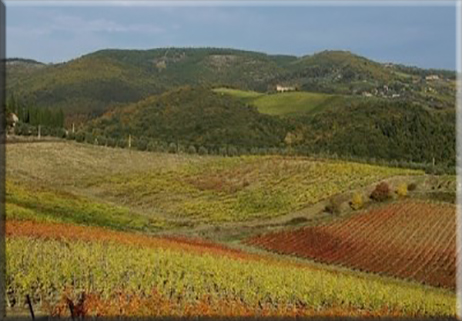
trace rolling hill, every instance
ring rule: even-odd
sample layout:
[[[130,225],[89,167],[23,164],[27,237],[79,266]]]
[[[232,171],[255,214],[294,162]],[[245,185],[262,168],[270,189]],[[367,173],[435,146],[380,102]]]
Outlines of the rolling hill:
[[[169,48],[150,50],[102,50],[62,64],[48,65],[25,59],[8,59],[8,104],[21,118],[9,132],[30,137],[9,136],[6,145],[6,288],[8,311],[25,311],[24,298],[39,312],[55,317],[87,318],[94,317],[238,317],[255,318],[276,317],[445,317],[452,319],[456,316],[455,270],[455,215],[456,175],[432,175],[455,172],[455,81],[451,71],[426,70],[391,64],[381,64],[348,52],[327,51],[304,57],[273,55],[230,49]],[[80,122],[66,131],[61,120],[46,125],[43,119],[65,109],[68,123]],[[291,92],[279,93],[276,86],[292,87]]]
[[[126,147],[129,134],[134,140],[134,148],[147,149],[150,144],[161,144],[162,150],[181,151],[186,150],[226,154],[249,153],[258,148],[262,152],[336,155],[344,158],[377,159],[389,162],[412,162],[441,165],[442,171],[452,171],[455,161],[455,74],[449,71],[427,70],[391,64],[381,64],[346,51],[326,51],[303,57],[274,55],[231,49],[207,48],[166,48],[149,50],[102,50],[58,65],[46,65],[30,60],[12,59],[7,62],[7,91],[23,104],[31,103],[39,108],[58,108],[65,113],[67,126],[76,121],[80,130],[74,137],[80,140]],[[276,94],[276,85],[294,87],[298,91]],[[23,132],[37,132],[26,128]]]
[[[88,123],[79,134],[79,140],[93,143],[118,145],[126,148],[130,135],[133,147],[145,150],[150,145],[156,150],[176,152],[191,149],[195,154],[200,148],[203,153],[230,154],[230,148],[235,148],[231,154],[268,153],[293,153],[302,155],[321,154],[334,154],[342,158],[356,157],[365,160],[382,160],[396,164],[403,161],[403,166],[411,166],[411,162],[430,165],[434,162],[443,171],[451,172],[455,165],[455,112],[450,110],[427,110],[420,105],[404,101],[392,101],[367,98],[345,99],[322,94],[296,93],[269,95],[239,91],[217,91],[201,88],[183,87],[160,95],[155,95],[129,106],[117,108]],[[287,105],[284,100],[277,101],[273,97],[292,97],[294,102],[300,96],[303,100],[299,104]],[[280,117],[273,114],[290,115],[294,111],[298,112],[292,117]],[[338,98],[338,103],[326,102]]]
[[[36,312],[67,318],[70,301],[85,311],[85,317],[216,317],[237,317],[269,316],[286,317],[353,316],[452,317],[456,312],[456,294],[453,290],[454,274],[454,204],[426,204],[422,202],[387,204],[367,204],[370,208],[338,217],[312,209],[304,214],[296,211],[324,199],[367,189],[371,183],[393,178],[417,183],[420,192],[442,183],[417,171],[338,161],[319,160],[303,157],[261,156],[229,157],[152,153],[87,145],[58,140],[7,145],[6,230],[8,313],[24,306],[24,299],[28,294]],[[217,238],[224,228],[241,234],[251,222],[257,223],[249,236],[264,233],[257,241],[241,243],[238,238],[222,242],[196,237],[202,234],[204,226]],[[245,244],[276,250],[271,235],[276,236],[276,244],[298,256],[312,258],[320,248],[333,250],[327,260],[338,256],[332,265],[265,252]],[[349,264],[347,250],[365,259],[379,252],[375,265],[363,265],[372,260],[358,260],[360,265]],[[292,225],[291,215],[305,219],[300,227]],[[274,217],[284,218],[277,226],[270,220]],[[359,267],[376,274],[361,272],[352,268]],[[399,268],[416,276],[399,272]],[[399,264],[386,264],[395,259]]]
[[[454,73],[449,71],[434,71],[441,79],[428,81],[424,78],[432,71],[389,64],[381,64],[345,51],[326,51],[303,57],[276,55],[269,55],[262,53],[230,49],[208,48],[163,48],[150,50],[101,50],[64,63],[52,65],[40,65],[40,68],[18,68],[9,63],[7,69],[7,89],[10,94],[14,94],[24,101],[33,101],[37,106],[60,107],[65,110],[69,122],[78,119],[82,121],[99,116],[113,107],[135,102],[154,94],[159,94],[171,89],[186,85],[208,87],[228,87],[244,90],[253,90],[261,93],[272,92],[277,84],[295,86],[303,91],[350,95],[359,95],[364,94],[387,98],[397,95],[404,99],[418,101],[423,105],[435,108],[453,107],[455,100]]]
[[[123,108],[118,108],[87,124],[86,132],[91,132],[93,136],[104,136],[115,139],[125,139],[131,134],[134,138],[156,140],[175,144],[180,143],[186,147],[192,146],[213,149],[230,145],[247,148],[256,147],[273,147],[282,145],[287,131],[288,124],[280,119],[261,114],[255,109],[231,97],[219,95],[207,89],[188,87],[182,87],[170,91],[161,95],[149,97],[141,101]]]

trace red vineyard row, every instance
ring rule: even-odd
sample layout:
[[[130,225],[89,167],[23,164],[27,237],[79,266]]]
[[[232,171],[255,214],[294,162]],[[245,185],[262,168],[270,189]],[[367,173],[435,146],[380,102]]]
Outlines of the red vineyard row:
[[[247,240],[247,244],[260,247],[274,252],[312,259],[324,263],[340,265],[360,270],[401,278],[414,280],[429,285],[454,289],[456,282],[456,208],[452,205],[433,204],[421,202],[401,202],[358,214],[347,219],[338,220],[329,224],[273,233],[255,237]]]

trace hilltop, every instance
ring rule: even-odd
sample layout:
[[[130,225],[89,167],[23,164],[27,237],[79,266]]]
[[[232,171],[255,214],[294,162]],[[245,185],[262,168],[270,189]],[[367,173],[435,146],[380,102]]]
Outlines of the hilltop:
[[[315,154],[332,154],[343,158],[354,157],[364,160],[376,159],[396,162],[430,164],[434,162],[447,170],[455,165],[455,113],[449,110],[445,111],[427,110],[418,104],[402,101],[363,99],[327,104],[315,112],[305,111],[284,117],[262,114],[250,99],[271,99],[276,95],[262,96],[252,93],[238,92],[240,96],[202,88],[182,87],[160,95],[155,95],[137,103],[115,109],[88,123],[75,137],[79,141],[114,146],[127,147],[129,135],[132,147],[143,150],[221,154],[225,155],[267,153],[308,155]],[[275,106],[284,107],[284,102],[276,101]],[[308,108],[313,98],[305,99]]]
[[[49,114],[64,112],[66,126],[76,123],[77,133],[67,138],[106,145],[178,152],[189,150],[193,152],[222,154],[275,153],[294,153],[300,155],[325,154],[368,161],[379,160],[391,162],[418,163],[434,168],[435,163],[444,171],[450,172],[455,163],[455,73],[450,71],[426,70],[387,63],[379,63],[346,51],[325,51],[301,57],[277,55],[231,49],[207,48],[163,48],[150,50],[101,50],[61,64],[47,65],[29,60],[11,59],[7,66],[7,90],[15,105],[14,110],[29,110],[20,105],[31,104],[33,113],[42,108]],[[36,123],[29,121],[28,126],[18,126],[18,133],[37,133]],[[48,132],[56,132],[63,138],[63,131],[42,128]],[[289,91],[283,93],[277,92],[278,87]]]
[[[302,57],[278,55],[231,49],[209,48],[161,48],[149,50],[121,50],[111,49],[98,51],[64,63],[51,65],[43,65],[39,68],[13,68],[9,63],[7,77],[7,91],[24,99],[33,101],[39,106],[64,109],[68,118],[84,120],[102,115],[106,111],[114,107],[136,102],[154,94],[159,94],[180,86],[227,87],[243,90],[251,90],[262,93],[275,91],[276,85],[292,86],[301,91],[348,95],[359,95],[412,100],[432,108],[449,108],[455,105],[455,72],[447,71],[428,70],[391,64],[382,64],[346,51],[326,51]]]
[[[163,142],[167,144],[181,145],[184,149],[193,146],[197,149],[201,147],[209,149],[216,149],[230,145],[241,148],[262,147],[273,147],[282,145],[288,128],[286,123],[279,119],[259,113],[256,109],[231,97],[220,95],[204,88],[182,87],[157,96],[152,96],[123,108],[119,108],[106,113],[101,117],[88,123],[86,130],[96,137],[101,136],[108,138],[125,141],[127,136],[132,134],[134,143],[141,144],[145,149],[148,142],[154,140]]]

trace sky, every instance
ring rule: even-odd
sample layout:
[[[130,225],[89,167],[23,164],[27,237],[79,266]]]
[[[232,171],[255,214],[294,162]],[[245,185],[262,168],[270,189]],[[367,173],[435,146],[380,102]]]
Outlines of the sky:
[[[427,68],[456,69],[456,10],[455,1],[398,4],[394,2],[369,4],[361,3],[332,3],[328,5],[312,2],[255,2],[247,5],[240,2],[229,3],[205,2],[188,3],[182,2],[167,3],[153,2],[106,1],[95,4],[88,2],[39,2],[6,0],[6,53],[9,58],[17,57],[34,59],[46,63],[64,62],[95,51],[108,48],[129,49],[149,49],[161,47],[223,47],[258,51],[272,54],[307,55],[326,50],[347,50],[380,62],[391,62]]]

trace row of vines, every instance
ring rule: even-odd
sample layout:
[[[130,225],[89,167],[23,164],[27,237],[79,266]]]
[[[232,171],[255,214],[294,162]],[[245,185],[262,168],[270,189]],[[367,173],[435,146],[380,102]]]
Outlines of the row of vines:
[[[451,293],[409,285],[389,283],[380,280],[364,279],[351,275],[337,274],[320,270],[270,264],[256,260],[245,260],[164,248],[147,248],[124,245],[115,242],[85,241],[62,239],[50,239],[16,236],[7,238],[7,299],[11,307],[24,305],[23,297],[28,293],[35,304],[48,313],[62,316],[69,312],[63,308],[63,298],[76,302],[85,292],[87,299],[84,314],[93,316],[112,315],[174,315],[179,316],[192,315],[305,315],[329,313],[336,310],[361,315],[455,315],[455,298]]]
[[[409,278],[426,284],[454,289],[456,282],[456,211],[455,206],[448,204],[437,204],[409,201],[381,207],[354,216],[350,218],[319,226],[303,228],[295,231],[284,231],[255,237],[248,240],[248,244],[285,254],[290,254],[332,264],[337,264],[371,272],[383,274],[401,278]]]

